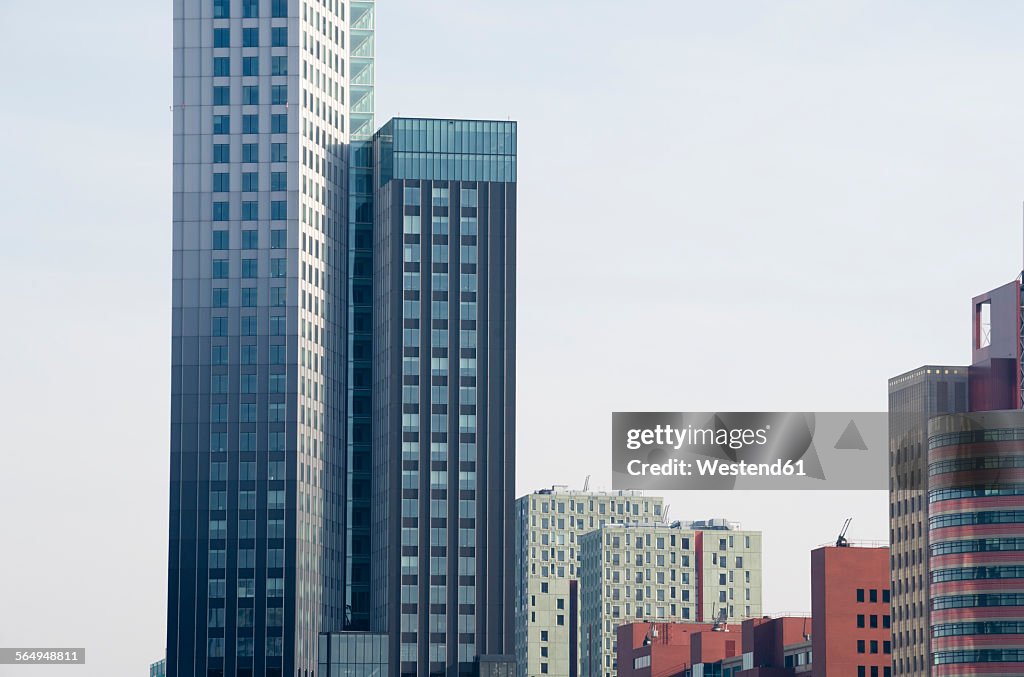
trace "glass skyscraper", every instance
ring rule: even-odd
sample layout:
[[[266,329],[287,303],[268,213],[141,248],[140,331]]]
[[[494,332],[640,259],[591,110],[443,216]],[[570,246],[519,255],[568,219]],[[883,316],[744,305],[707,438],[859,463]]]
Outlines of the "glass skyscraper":
[[[512,506],[514,467],[515,122],[395,120],[374,136],[374,3],[366,0],[175,0],[174,10],[172,385],[167,660],[169,677],[311,677],[325,666],[365,664],[366,674],[450,674],[500,670],[511,648]],[[425,237],[417,248],[406,231],[416,187]],[[404,256],[415,248],[426,268],[414,275]],[[415,349],[423,373],[402,373]],[[407,344],[414,321],[421,330],[417,344]],[[323,644],[338,650],[318,657]]]
[[[476,674],[482,656],[507,656],[513,653],[514,517],[516,123],[395,118],[374,135],[375,217],[373,452],[374,529],[373,604],[375,631],[389,634],[392,674],[418,676]]]
[[[368,321],[361,314],[370,304],[362,284],[369,279],[366,252],[359,252],[370,230],[368,145],[373,125],[373,2],[347,0],[176,0],[174,4],[172,421],[167,666],[169,676],[315,675],[318,632],[368,624],[369,493],[360,487],[368,468]]]

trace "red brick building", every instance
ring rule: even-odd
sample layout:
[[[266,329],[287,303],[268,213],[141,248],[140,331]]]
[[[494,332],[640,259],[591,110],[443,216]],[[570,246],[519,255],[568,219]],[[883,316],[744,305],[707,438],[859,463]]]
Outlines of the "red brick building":
[[[813,677],[891,677],[891,629],[889,575],[889,549],[885,547],[844,547],[820,547],[811,552]]]

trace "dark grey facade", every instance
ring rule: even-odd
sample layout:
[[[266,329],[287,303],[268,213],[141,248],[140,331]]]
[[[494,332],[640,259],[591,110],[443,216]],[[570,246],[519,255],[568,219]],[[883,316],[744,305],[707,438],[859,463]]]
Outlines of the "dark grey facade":
[[[931,670],[928,585],[928,420],[942,414],[965,412],[969,410],[968,366],[927,365],[890,379],[888,384],[889,400],[890,474],[890,543],[892,648],[894,675],[929,675]]]
[[[513,652],[515,397],[516,123],[398,118],[387,123],[374,137],[374,262],[373,505],[373,630],[389,635],[389,660],[393,675],[411,676],[480,674],[480,656],[507,656]]]
[[[354,246],[369,241],[369,144],[373,122],[373,0],[178,0],[174,1],[172,367],[167,652],[169,677],[307,677],[317,672],[318,633],[368,622],[369,493],[361,488],[368,477],[369,321],[348,314],[367,309],[367,297],[349,283],[368,273]],[[348,218],[367,217],[350,229]],[[351,401],[365,404],[361,417]]]

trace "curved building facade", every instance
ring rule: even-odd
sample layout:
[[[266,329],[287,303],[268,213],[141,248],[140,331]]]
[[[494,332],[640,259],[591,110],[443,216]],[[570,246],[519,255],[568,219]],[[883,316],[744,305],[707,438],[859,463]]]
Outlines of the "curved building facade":
[[[936,677],[960,675],[1020,675],[1024,666],[1024,410],[938,416],[929,422],[928,453],[928,516],[932,673]]]

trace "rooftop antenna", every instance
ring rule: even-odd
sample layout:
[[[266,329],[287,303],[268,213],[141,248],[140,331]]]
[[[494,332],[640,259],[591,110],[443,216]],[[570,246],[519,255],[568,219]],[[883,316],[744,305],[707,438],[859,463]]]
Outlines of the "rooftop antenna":
[[[849,542],[845,536],[852,520],[852,518],[847,518],[845,521],[836,541],[836,547],[849,547]]]
[[[583,487],[583,492],[587,492],[588,491],[591,477],[592,476],[588,474],[585,479],[585,481]]]
[[[668,518],[671,506],[671,504],[666,504],[663,511],[662,517],[662,521],[665,525],[669,523]]]

